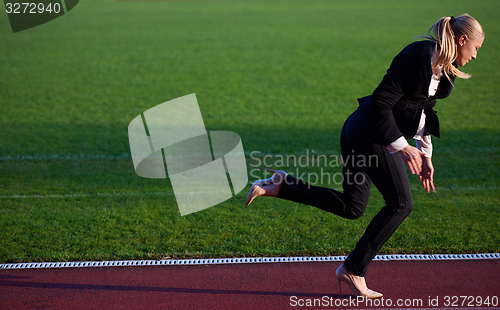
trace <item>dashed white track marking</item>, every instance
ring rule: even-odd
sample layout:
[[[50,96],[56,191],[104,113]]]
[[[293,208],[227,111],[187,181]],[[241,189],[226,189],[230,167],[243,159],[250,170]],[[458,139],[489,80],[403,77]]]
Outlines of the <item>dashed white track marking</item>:
[[[173,259],[157,260],[133,260],[111,261],[66,262],[53,262],[0,264],[0,269],[27,269],[50,268],[67,268],[90,267],[109,267],[132,266],[149,266],[172,265],[200,265],[223,264],[258,263],[297,262],[315,262],[344,261],[347,256],[329,256],[325,257],[280,257],[236,258],[221,258],[199,259],[183,259],[177,260]],[[410,260],[457,260],[480,259],[500,259],[500,253],[487,253],[485,254],[410,254],[386,255],[377,255],[373,261]]]

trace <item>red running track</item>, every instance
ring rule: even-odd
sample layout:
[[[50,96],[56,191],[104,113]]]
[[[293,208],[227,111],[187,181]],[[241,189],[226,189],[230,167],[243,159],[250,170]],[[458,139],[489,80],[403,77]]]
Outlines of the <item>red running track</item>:
[[[500,309],[500,259],[485,260],[409,261],[376,261],[371,264],[366,279],[370,288],[384,293],[384,298],[369,304],[357,300],[351,296],[347,286],[342,283],[342,295],[333,274],[341,262],[318,262],[165,266],[44,269],[0,270],[0,309],[296,309],[332,309],[337,308],[352,309],[359,308]]]

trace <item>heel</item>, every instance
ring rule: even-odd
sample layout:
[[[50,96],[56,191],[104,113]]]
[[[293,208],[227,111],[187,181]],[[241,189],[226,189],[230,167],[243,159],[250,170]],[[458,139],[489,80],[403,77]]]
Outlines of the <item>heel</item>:
[[[360,278],[363,283],[363,286],[366,287],[366,290],[361,291],[354,282],[354,280],[350,273],[346,269],[343,264],[338,267],[336,273],[336,277],[339,283],[339,289],[341,289],[340,282],[345,282],[349,287],[353,293],[353,294],[357,296],[361,296],[365,298],[379,298],[384,296],[380,293],[367,288],[364,282],[364,278],[362,277]]]
[[[339,290],[339,294],[342,294],[341,285],[341,280],[340,279],[336,279],[338,280]]]
[[[286,177],[288,174],[283,170],[276,170],[260,167],[259,168],[259,169],[267,171],[273,173],[272,177],[268,179],[270,179],[274,184],[279,184],[284,181]]]

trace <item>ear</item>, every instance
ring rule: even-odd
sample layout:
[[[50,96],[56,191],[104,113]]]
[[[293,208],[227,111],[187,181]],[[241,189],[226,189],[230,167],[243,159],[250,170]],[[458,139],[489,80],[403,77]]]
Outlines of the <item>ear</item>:
[[[456,42],[458,46],[464,46],[466,44],[467,40],[468,40],[467,35],[462,34],[461,36],[460,34],[460,36],[456,38]]]

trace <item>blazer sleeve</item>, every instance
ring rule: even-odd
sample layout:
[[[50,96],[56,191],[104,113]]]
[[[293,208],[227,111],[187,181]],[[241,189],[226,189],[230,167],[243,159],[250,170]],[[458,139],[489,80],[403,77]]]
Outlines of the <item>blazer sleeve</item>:
[[[393,111],[394,107],[404,109],[405,107],[396,106],[398,102],[405,94],[405,85],[411,85],[417,82],[418,75],[415,69],[415,59],[410,54],[403,51],[394,58],[391,65],[382,81],[374,91],[371,97],[370,111],[372,127],[376,135],[380,138],[382,143],[386,146],[393,142],[404,135],[397,126]]]

